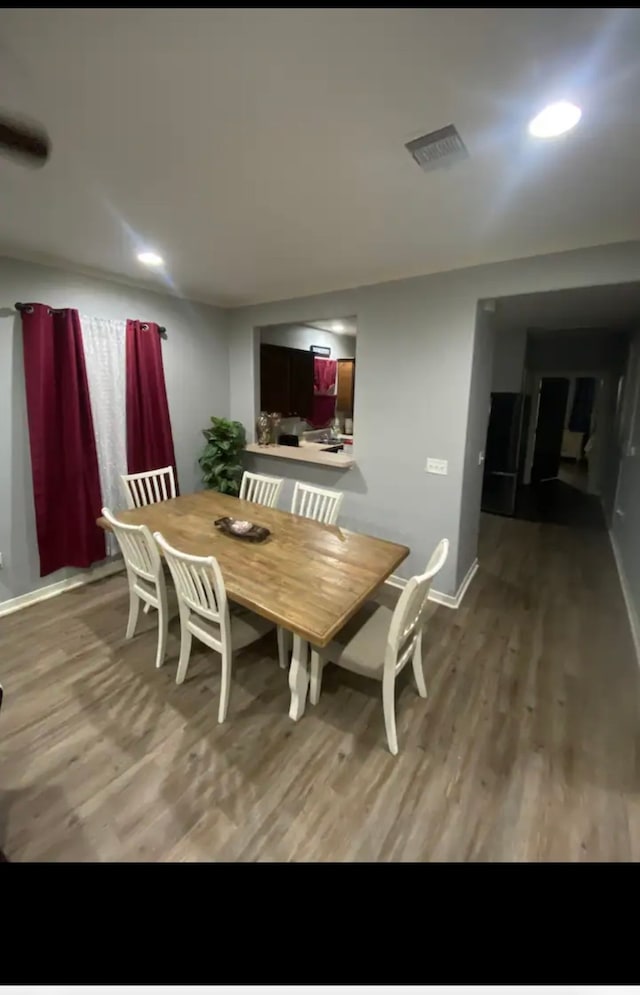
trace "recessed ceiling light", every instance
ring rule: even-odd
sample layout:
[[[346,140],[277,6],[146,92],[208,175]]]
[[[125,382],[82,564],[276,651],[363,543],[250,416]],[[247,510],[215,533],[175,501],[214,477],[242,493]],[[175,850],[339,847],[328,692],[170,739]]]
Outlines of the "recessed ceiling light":
[[[154,252],[150,251],[139,252],[137,256],[138,261],[150,267],[158,267],[163,265],[163,260],[161,256]]]
[[[530,134],[537,138],[547,138],[556,137],[567,132],[577,125],[582,115],[581,109],[576,105],[568,101],[559,101],[546,107],[530,121],[528,128]]]

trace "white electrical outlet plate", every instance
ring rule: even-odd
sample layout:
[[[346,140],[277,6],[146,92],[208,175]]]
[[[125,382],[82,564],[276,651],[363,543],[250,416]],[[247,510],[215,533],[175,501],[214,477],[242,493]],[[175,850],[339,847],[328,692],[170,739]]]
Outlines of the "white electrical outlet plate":
[[[3,567],[3,555],[0,551],[0,569],[4,568]]]
[[[448,471],[448,460],[428,458],[425,469],[429,473],[443,475],[447,475]]]

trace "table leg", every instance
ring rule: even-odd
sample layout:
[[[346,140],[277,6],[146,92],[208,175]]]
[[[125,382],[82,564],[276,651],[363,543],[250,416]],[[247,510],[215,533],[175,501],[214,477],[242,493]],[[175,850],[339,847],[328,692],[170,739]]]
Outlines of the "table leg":
[[[289,685],[291,692],[291,699],[289,715],[293,721],[298,721],[304,713],[309,682],[308,663],[309,651],[308,642],[298,635],[294,633],[292,660],[289,672]]]

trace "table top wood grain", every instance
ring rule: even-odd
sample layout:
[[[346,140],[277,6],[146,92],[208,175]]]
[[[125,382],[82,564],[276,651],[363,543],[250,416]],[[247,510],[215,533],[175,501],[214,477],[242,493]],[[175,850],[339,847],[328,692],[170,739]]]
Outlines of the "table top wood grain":
[[[334,526],[326,526],[281,510],[271,509],[212,491],[201,491],[141,508],[114,512],[123,522],[147,525],[152,532],[159,531],[171,545],[190,554],[215,556],[221,567],[230,598],[319,646],[328,644],[345,623],[409,554],[409,547]],[[253,543],[220,533],[213,522],[224,516],[247,520],[270,529],[271,535],[262,543]],[[101,517],[97,523],[108,530],[108,523]]]

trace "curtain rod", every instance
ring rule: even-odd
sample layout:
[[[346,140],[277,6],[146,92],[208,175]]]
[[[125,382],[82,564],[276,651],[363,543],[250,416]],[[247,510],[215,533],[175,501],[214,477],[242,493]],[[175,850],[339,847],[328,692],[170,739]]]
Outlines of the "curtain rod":
[[[30,305],[18,302],[14,306],[18,312],[22,312],[26,310]],[[158,332],[162,338],[167,339],[166,326],[158,326]],[[61,313],[62,309],[53,309],[52,307],[51,312]]]

